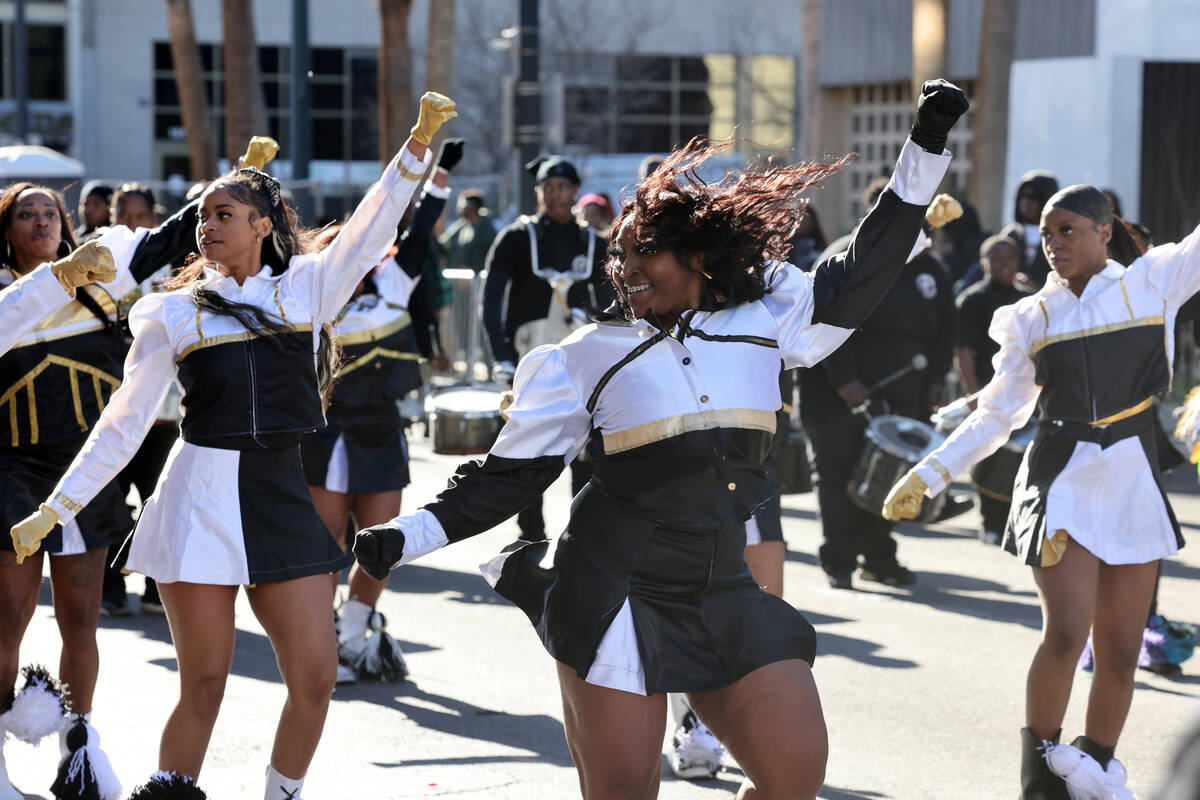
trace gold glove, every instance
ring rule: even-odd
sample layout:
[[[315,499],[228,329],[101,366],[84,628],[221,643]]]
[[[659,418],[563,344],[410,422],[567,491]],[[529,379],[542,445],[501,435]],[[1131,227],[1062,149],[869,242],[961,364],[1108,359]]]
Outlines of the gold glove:
[[[910,470],[901,481],[894,485],[886,497],[882,510],[883,518],[893,521],[913,518],[919,513],[927,486],[914,470]]]
[[[274,159],[279,150],[279,145],[273,138],[265,136],[254,136],[248,144],[245,152],[239,161],[239,167],[252,167],[261,170]]]
[[[25,558],[35,554],[38,550],[42,541],[58,523],[59,517],[56,511],[45,504],[41,504],[38,510],[11,528],[10,533],[14,547],[17,564],[21,564]]]
[[[95,239],[85,243],[61,259],[52,263],[50,269],[69,296],[74,297],[76,288],[97,281],[105,282],[113,280],[117,274],[114,258],[108,247]]]
[[[445,95],[436,92],[428,91],[421,96],[417,123],[411,128],[411,137],[417,142],[429,147],[433,137],[445,122],[457,116],[454,101]]]
[[[960,203],[954,198],[948,194],[943,193],[935,197],[926,212],[925,219],[933,228],[939,228],[962,216],[964,212]]]
[[[502,393],[499,405],[499,412],[503,420],[507,422],[510,418],[508,411],[515,400],[513,390],[508,390]]]

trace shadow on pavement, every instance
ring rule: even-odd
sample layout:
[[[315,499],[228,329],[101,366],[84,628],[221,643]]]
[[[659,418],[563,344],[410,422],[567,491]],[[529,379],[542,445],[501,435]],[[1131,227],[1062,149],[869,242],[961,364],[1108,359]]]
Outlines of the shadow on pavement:
[[[409,680],[400,685],[354,684],[339,688],[340,700],[361,700],[397,710],[422,729],[492,743],[507,748],[523,749],[536,756],[480,757],[479,761],[538,761],[569,767],[573,764],[567,747],[562,723],[551,716],[540,714],[523,715],[483,708],[452,698],[425,691]],[[376,762],[380,766],[397,766],[413,763],[433,764],[467,763],[459,759],[427,759],[417,762]]]
[[[440,569],[410,564],[394,570],[389,577],[388,589],[397,593],[426,594],[452,593],[447,599],[454,602],[514,606],[495,592],[478,572],[460,572],[453,570]]]
[[[841,789],[834,787],[826,786],[821,789],[818,795],[819,800],[869,800],[872,798],[886,798],[890,796],[881,793],[870,791],[861,791],[845,789]]]
[[[860,663],[874,667],[898,669],[910,669],[919,666],[916,662],[906,659],[898,659],[874,654],[882,648],[882,644],[817,630],[817,658],[825,658],[831,655],[841,656]]]

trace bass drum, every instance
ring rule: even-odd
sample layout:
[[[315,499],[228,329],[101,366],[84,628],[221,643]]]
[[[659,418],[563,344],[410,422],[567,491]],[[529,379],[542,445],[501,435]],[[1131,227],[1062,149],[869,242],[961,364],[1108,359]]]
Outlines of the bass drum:
[[[862,509],[877,516],[882,516],[883,503],[892,487],[927,454],[942,444],[945,438],[927,423],[901,416],[887,415],[873,418],[867,426],[863,450],[855,467],[847,489],[850,499]],[[946,493],[942,492],[937,497],[925,499],[916,520],[920,522],[931,522],[936,520],[944,506]]]
[[[970,480],[980,494],[1004,502],[1011,502],[1015,481],[1025,452],[1034,439],[1037,426],[1037,418],[1031,418],[1023,427],[1012,433],[1009,439],[1001,448],[972,467],[970,471]]]
[[[431,395],[426,401],[433,452],[441,454],[464,455],[487,453],[495,441],[504,423],[500,410],[503,392],[499,386],[482,385],[453,387]]]

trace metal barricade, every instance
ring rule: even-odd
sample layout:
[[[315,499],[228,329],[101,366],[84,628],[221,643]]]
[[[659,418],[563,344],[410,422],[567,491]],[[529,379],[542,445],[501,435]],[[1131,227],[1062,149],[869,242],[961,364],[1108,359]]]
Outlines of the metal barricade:
[[[444,269],[442,275],[451,283],[452,293],[450,308],[450,330],[452,338],[453,371],[468,382],[488,381],[494,363],[483,325],[483,289],[487,275],[486,270],[477,273],[469,269]]]

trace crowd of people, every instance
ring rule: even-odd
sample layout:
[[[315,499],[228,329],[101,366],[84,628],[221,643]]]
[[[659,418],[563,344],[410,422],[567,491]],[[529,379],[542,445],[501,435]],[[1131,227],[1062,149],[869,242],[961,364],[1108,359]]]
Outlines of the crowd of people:
[[[558,669],[567,738],[584,797],[656,797],[668,707],[675,721],[669,764],[684,779],[715,775],[727,749],[747,776],[738,798],[815,798],[823,782],[829,745],[813,665],[816,631],[783,597],[782,463],[794,421],[806,432],[823,533],[819,562],[832,587],[852,591],[856,578],[904,588],[919,578],[899,561],[891,524],[904,516],[935,522],[971,508],[969,496],[937,497],[972,464],[983,520],[979,536],[1030,564],[1045,609],[1044,638],[1030,669],[1020,777],[1024,799],[1132,797],[1115,755],[1162,561],[1183,544],[1160,477],[1173,463],[1154,407],[1170,377],[1177,310],[1200,286],[1194,238],[1146,252],[1150,233],[1122,221],[1112,196],[1036,172],[1020,182],[1013,224],[987,237],[970,208],[936,192],[951,158],[946,137],[969,103],[955,85],[926,82],[894,173],[868,188],[866,217],[831,244],[805,194],[846,162],[772,164],[709,183],[698,175],[720,148],[700,139],[644,163],[628,199],[585,193],[576,166],[559,155],[531,161],[538,208],[498,230],[479,190],[459,191],[454,222],[438,233],[465,141],[433,138],[455,112],[450,98],[428,91],[409,139],[345,223],[309,231],[268,169],[277,146],[256,136],[234,170],[196,187],[186,206],[160,224],[155,195],[140,184],[84,185],[76,229],[58,191],[23,182],[0,194],[0,393],[6,567],[0,732],[32,743],[57,732],[62,758],[52,791],[58,800],[123,796],[92,719],[99,615],[131,614],[123,573],[146,575],[142,613],[166,613],[179,663],[180,696],[163,729],[157,772],[132,791],[133,799],[204,797],[197,784],[232,661],[238,586],[270,639],[288,693],[264,779],[265,800],[299,797],[336,681],[404,679],[409,670],[378,606],[391,569],[516,517],[521,538],[481,568],[488,583],[527,614]],[[496,384],[509,388],[502,430],[484,459],[462,464],[445,491],[410,515],[399,510],[411,473],[400,401],[453,361],[444,268],[481,273],[481,315]],[[19,644],[32,618],[47,556],[62,650],[58,673],[19,665]],[[879,482],[862,453],[940,415],[950,436],[919,449],[900,483]],[[1059,743],[1072,674],[1086,647],[1095,676],[1085,732],[1070,745]],[[540,497],[569,467],[574,501],[566,533],[548,539]],[[1028,452],[1002,462],[996,454],[1026,426],[1037,426]],[[1113,351],[1147,365],[1140,373],[1113,371]],[[0,749],[0,800],[20,798],[8,779]]]

